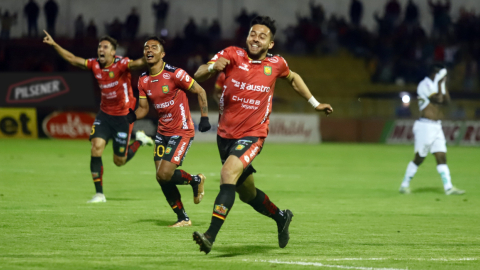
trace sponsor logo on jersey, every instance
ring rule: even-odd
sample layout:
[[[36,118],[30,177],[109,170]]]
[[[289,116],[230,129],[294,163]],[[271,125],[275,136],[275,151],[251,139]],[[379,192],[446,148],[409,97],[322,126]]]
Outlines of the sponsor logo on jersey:
[[[170,106],[174,105],[174,100],[170,100],[160,104],[154,104],[155,109],[161,109],[166,108]]]
[[[237,55],[238,55],[242,57],[244,57],[245,56],[243,51],[239,50],[236,51]]]
[[[145,83],[147,83],[149,79],[149,77],[148,76],[144,78],[143,81]]]
[[[270,76],[272,73],[272,67],[270,66],[264,66],[264,74],[268,76]]]
[[[156,135],[155,140],[156,143],[161,144],[163,141],[162,137],[158,135]]]
[[[164,85],[163,87],[162,85],[162,89],[163,93],[167,94],[169,92],[169,88],[168,85]]]
[[[249,66],[247,64],[243,63],[242,62],[241,66],[238,67],[241,69],[247,71],[249,71]]]
[[[256,154],[259,149],[259,148],[257,145],[252,152],[250,154],[250,158],[253,158]]]
[[[250,63],[255,64],[261,64],[262,62],[263,61],[255,60],[251,60]]]
[[[273,57],[267,57],[267,60],[272,63],[277,63],[279,61],[277,57],[275,56]]]
[[[215,205],[215,207],[214,212],[215,212],[221,215],[226,216],[228,212],[229,209],[222,204],[223,205]]]
[[[94,76],[98,79],[102,79],[102,75],[99,73]]]
[[[250,162],[250,158],[246,155],[245,154],[244,159],[248,164]]]
[[[189,75],[185,75],[185,81],[188,82],[190,81],[190,76]]]
[[[7,103],[34,103],[46,100],[54,97],[60,95],[65,94],[69,92],[69,88],[62,76],[55,76],[53,77],[39,77],[31,79],[11,85],[8,90],[6,100]]]
[[[260,85],[246,84],[248,83],[238,81],[232,78],[232,82],[233,82],[235,87],[239,87],[241,91],[242,90],[245,90],[261,92],[269,92],[270,89],[271,88],[266,86]]]
[[[112,78],[116,77],[115,76],[114,72],[112,71],[109,72],[109,77]]]
[[[177,161],[179,160],[181,155],[184,153],[187,143],[185,142],[183,142],[180,148],[177,152],[175,158],[176,162]]]
[[[127,144],[127,141],[125,140],[123,140],[119,138],[115,138],[115,141],[121,144]]]
[[[168,79],[172,78],[171,77],[168,73],[163,73],[163,78]]]
[[[170,137],[173,139],[177,139],[181,136],[177,135],[175,135]]]
[[[124,132],[118,132],[117,135],[117,137],[125,139],[126,137],[127,139],[128,134]]]
[[[171,147],[167,147],[165,153],[166,154],[170,154],[170,153],[172,149]]]
[[[233,101],[239,101],[246,104],[256,105],[260,105],[261,101],[260,100],[256,100],[247,98],[242,98],[234,95],[232,98]]]
[[[243,145],[237,145],[235,149],[236,150],[241,150],[245,148],[245,146]]]
[[[106,99],[113,99],[117,98],[117,94],[116,91],[111,91],[113,92],[103,93],[103,92],[101,93],[103,97],[104,95]]]
[[[101,89],[105,89],[114,87],[118,85],[119,84],[118,81],[116,81],[111,83],[105,84],[99,84],[99,86]]]
[[[182,77],[182,76],[184,72],[183,70],[179,70],[179,71],[176,76],[176,78],[178,78]]]
[[[151,96],[152,95],[151,90],[147,90],[147,95]]]
[[[160,81],[157,79],[153,80],[150,82],[154,83]]]
[[[253,142],[250,140],[238,140],[237,142],[238,144],[247,145],[251,144]]]
[[[182,102],[179,107],[180,107],[181,111],[182,121],[182,128],[184,129],[188,129],[188,127],[186,119],[185,110]]]

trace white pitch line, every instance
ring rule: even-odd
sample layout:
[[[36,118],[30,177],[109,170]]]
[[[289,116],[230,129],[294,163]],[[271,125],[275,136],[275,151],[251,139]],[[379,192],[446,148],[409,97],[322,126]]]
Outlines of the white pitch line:
[[[368,270],[408,270],[408,268],[383,268],[363,267],[348,266],[340,265],[329,265],[320,263],[310,262],[298,262],[288,261],[268,260],[270,261],[264,260],[255,260],[255,262],[263,262],[279,264],[299,265],[306,266],[312,266],[321,267],[334,268],[347,269]]]

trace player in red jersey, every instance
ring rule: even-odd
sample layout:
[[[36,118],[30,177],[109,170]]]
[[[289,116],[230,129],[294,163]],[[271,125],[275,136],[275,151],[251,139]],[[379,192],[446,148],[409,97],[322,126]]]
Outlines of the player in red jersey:
[[[113,139],[114,163],[118,166],[122,166],[133,157],[138,149],[140,145],[153,145],[153,140],[140,131],[136,132],[136,141],[129,145],[130,137],[133,125],[129,123],[126,117],[130,108],[135,108],[136,102],[131,86],[131,78],[130,69],[134,69],[146,66],[143,58],[133,61],[127,58],[123,58],[115,55],[115,51],[117,46],[117,41],[109,36],[101,38],[97,50],[98,58],[85,59],[74,55],[57,44],[48,33],[44,31],[46,35],[43,42],[54,47],[58,54],[72,65],[84,69],[91,69],[101,89],[101,101],[100,110],[95,119],[90,136],[90,140],[92,144],[90,165],[92,177],[95,185],[96,193],[88,203],[107,202],[103,191],[103,166],[101,157],[109,139]]]
[[[222,93],[223,87],[225,80],[225,74],[224,72],[220,72],[217,77],[214,87],[213,95],[213,99],[219,104]]]
[[[203,81],[207,79],[214,73],[224,71],[226,76],[220,101],[220,114],[219,118],[217,142],[222,163],[220,191],[215,201],[210,228],[204,233],[194,232],[193,237],[195,242],[200,245],[200,250],[209,253],[217,235],[234,203],[236,191],[242,201],[249,204],[258,212],[275,220],[277,224],[279,245],[282,249],[288,244],[289,236],[288,229],[293,216],[290,210],[280,210],[269,198],[265,193],[255,187],[252,173],[256,172],[251,164],[253,160],[260,152],[268,132],[269,116],[272,109],[272,100],[276,78],[283,78],[287,80],[298,94],[306,99],[318,111],[323,111],[327,115],[334,111],[329,104],[321,104],[314,98],[302,79],[298,74],[290,70],[286,62],[281,56],[268,54],[268,50],[274,46],[274,37],[276,29],[273,21],[268,17],[257,17],[252,20],[250,31],[246,41],[247,48],[229,47],[216,54],[208,64],[200,66],[195,75],[196,81]]]
[[[134,113],[132,109],[128,116],[130,122],[146,116],[149,110],[149,101],[159,114],[158,127],[155,142],[154,160],[156,169],[156,178],[169,204],[177,215],[177,222],[169,227],[183,227],[193,225],[185,211],[177,185],[191,185],[194,192],[194,203],[199,204],[204,195],[204,183],[206,178],[203,174],[193,175],[177,168],[181,166],[193,140],[195,131],[185,90],[197,94],[201,112],[201,118],[198,129],[202,132],[208,131],[211,127],[208,118],[208,105],[205,90],[182,69],[171,66],[163,61],[164,53],[164,41],[156,37],[151,37],[144,43],[144,57],[149,67],[149,74],[145,73],[139,78],[138,86],[139,92],[139,106]]]

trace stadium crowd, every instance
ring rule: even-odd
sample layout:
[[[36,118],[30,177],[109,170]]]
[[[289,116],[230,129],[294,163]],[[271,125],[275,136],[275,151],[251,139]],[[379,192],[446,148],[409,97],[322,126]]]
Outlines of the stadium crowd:
[[[397,0],[389,0],[385,5],[383,14],[375,13],[376,29],[372,32],[362,24],[364,10],[362,0],[352,0],[349,7],[349,19],[332,13],[328,18],[322,5],[313,0],[309,2],[310,13],[306,16],[296,15],[297,23],[280,30],[285,34],[285,41],[276,43],[276,52],[281,51],[299,55],[303,54],[314,55],[334,54],[341,48],[346,48],[356,56],[364,58],[373,82],[388,83],[416,83],[425,77],[427,66],[434,62],[443,62],[450,69],[457,65],[461,64],[464,71],[463,90],[471,93],[476,88],[480,61],[480,15],[461,7],[457,21],[452,20],[451,0],[428,0],[431,15],[433,19],[433,29],[424,29],[419,22],[420,12],[415,0],[410,0],[403,8]],[[249,27],[249,22],[257,13],[249,13],[243,8],[235,19],[237,25],[234,40],[224,40],[220,23],[215,19],[210,22],[205,18],[199,23],[192,18],[188,18],[182,34],[171,35],[166,26],[166,20],[169,14],[169,1],[161,0],[151,5],[156,18],[155,33],[167,40],[167,51],[182,63],[186,63],[186,70],[191,71],[207,60],[209,56],[227,44],[242,46]],[[29,0],[23,11],[28,24],[28,32],[27,37],[9,42],[5,42],[0,47],[0,70],[61,71],[69,68],[60,62],[45,61],[41,56],[33,60],[28,53],[21,56],[27,60],[25,64],[13,63],[19,59],[10,55],[23,46],[32,45],[28,37],[38,37],[39,33],[37,23],[41,10],[35,0]],[[138,49],[144,39],[138,35],[141,16],[134,6],[123,22],[119,17],[104,25],[107,34],[117,39],[121,45],[118,52],[134,57],[141,56]],[[79,55],[87,47],[78,45],[97,43],[98,27],[92,18],[87,25],[83,14],[77,14],[74,23],[74,39],[56,38]],[[10,38],[10,29],[18,20],[17,11],[2,10],[0,4],[1,37],[4,42]],[[43,7],[47,24],[47,31],[55,37],[55,24],[59,8],[55,0],[49,0]],[[16,46],[9,46],[13,41]]]

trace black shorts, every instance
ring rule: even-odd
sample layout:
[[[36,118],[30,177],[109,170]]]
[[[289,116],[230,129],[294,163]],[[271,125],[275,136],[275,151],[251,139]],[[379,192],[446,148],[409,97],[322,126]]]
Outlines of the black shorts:
[[[113,146],[114,154],[118,156],[126,156],[133,125],[129,123],[125,116],[113,116],[101,111],[96,115],[95,120],[93,124],[89,139],[91,140],[95,138],[102,138],[108,143],[109,139],[113,139]]]
[[[179,166],[181,166],[186,155],[193,141],[194,137],[186,137],[177,135],[173,136],[164,136],[157,132],[155,139],[154,161],[165,160],[173,163]]]
[[[251,164],[253,160],[261,151],[265,138],[253,137],[244,137],[240,139],[226,139],[221,137],[217,135],[217,144],[222,164],[223,165],[226,161],[229,156],[233,155],[239,158],[243,164],[244,170],[238,181],[236,185],[239,186],[243,184],[243,183],[249,175],[256,172],[256,171]]]

